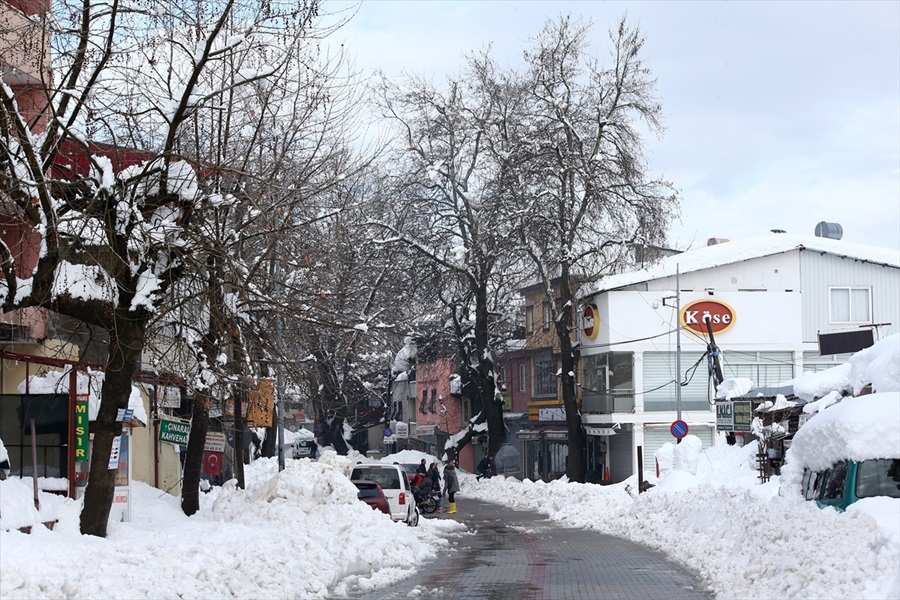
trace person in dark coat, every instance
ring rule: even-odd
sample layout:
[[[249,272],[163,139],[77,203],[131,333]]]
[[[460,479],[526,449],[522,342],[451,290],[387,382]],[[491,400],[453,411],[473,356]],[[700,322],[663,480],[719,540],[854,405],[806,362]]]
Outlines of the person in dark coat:
[[[482,477],[491,478],[494,472],[493,455],[488,453],[478,464],[477,469],[479,473],[475,478],[479,481]]]
[[[459,483],[455,467],[452,461],[445,466],[443,475],[444,483],[444,491],[448,494],[449,507],[448,514],[455,514],[456,512],[455,493],[460,490]]]
[[[427,473],[426,459],[422,458],[420,464],[416,467],[416,472],[421,474],[426,475]]]
[[[437,463],[431,463],[428,471],[428,475],[430,479],[432,487],[432,491],[441,491],[441,476],[438,467]]]

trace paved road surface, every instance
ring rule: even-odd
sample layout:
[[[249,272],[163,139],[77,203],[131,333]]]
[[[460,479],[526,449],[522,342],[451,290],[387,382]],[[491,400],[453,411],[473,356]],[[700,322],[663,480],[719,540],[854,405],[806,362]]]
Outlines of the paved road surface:
[[[351,597],[360,600],[436,599],[469,600],[663,600],[711,599],[711,595],[695,575],[669,561],[661,554],[626,540],[589,531],[559,527],[541,514],[524,511],[513,511],[499,505],[459,497],[458,515],[434,514],[427,518],[456,518],[478,534],[454,537],[455,544],[435,561],[422,566],[412,578],[388,588]]]

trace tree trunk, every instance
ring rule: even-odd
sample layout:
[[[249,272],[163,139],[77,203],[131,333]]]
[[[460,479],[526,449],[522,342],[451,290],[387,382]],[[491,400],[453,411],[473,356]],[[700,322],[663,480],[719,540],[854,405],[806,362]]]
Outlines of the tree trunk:
[[[110,333],[108,348],[109,359],[101,391],[101,401],[96,421],[92,425],[94,435],[89,478],[80,519],[80,530],[82,534],[106,537],[108,521],[113,500],[116,474],[116,470],[108,467],[114,437],[122,434],[123,424],[116,421],[118,409],[128,407],[133,376],[143,343],[145,320],[125,313],[125,309],[117,309],[116,326]]]
[[[487,295],[487,287],[486,282],[479,286],[476,295],[476,305],[475,338],[478,363],[478,385],[483,414],[488,425],[488,441],[489,453],[496,455],[498,451],[506,441],[507,430],[503,419],[502,400],[498,399],[497,395],[493,356],[489,343],[489,315]]]
[[[574,322],[574,300],[567,269],[565,269],[561,282],[560,315],[555,324],[555,328],[560,344],[561,387],[566,416],[568,439],[567,476],[569,480],[582,483],[585,481],[584,457],[585,448],[584,433],[581,416],[578,408],[577,401],[575,373],[577,368],[571,338],[571,328]]]
[[[206,436],[208,431],[210,396],[208,391],[198,392],[195,395],[192,414],[190,435],[185,456],[182,489],[182,510],[188,516],[195,514],[199,509],[199,483],[201,479]]]

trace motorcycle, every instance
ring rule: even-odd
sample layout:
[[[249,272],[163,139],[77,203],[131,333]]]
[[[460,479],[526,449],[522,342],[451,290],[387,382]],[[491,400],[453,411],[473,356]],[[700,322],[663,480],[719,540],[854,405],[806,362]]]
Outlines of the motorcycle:
[[[431,490],[425,493],[417,495],[417,505],[420,511],[427,514],[434,513],[441,504],[442,498],[440,490]]]

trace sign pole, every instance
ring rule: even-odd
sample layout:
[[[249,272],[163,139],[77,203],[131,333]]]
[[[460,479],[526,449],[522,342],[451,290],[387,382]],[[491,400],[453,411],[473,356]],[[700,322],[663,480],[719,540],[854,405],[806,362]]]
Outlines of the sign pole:
[[[681,324],[680,297],[680,264],[676,264],[676,318],[677,322],[676,329],[676,405],[677,413],[676,420],[682,421],[682,404],[681,400],[682,396],[681,383]]]

